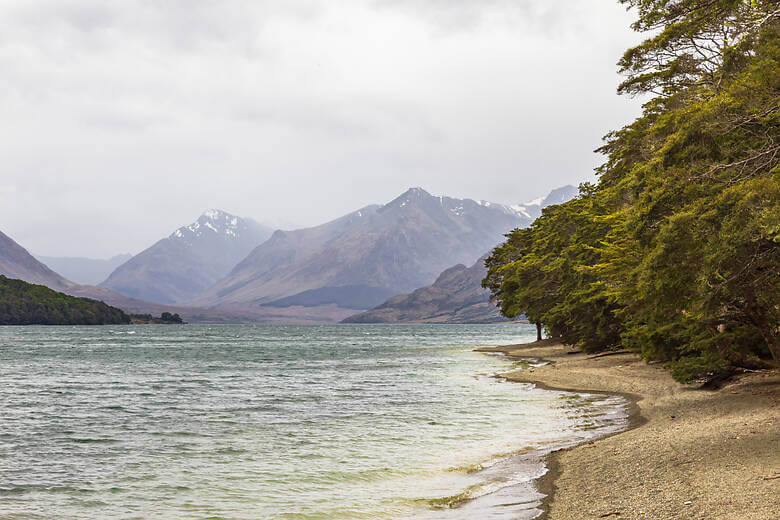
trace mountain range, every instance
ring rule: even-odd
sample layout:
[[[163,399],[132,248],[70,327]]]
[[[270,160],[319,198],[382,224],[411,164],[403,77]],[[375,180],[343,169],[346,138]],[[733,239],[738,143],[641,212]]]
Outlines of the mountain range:
[[[270,237],[272,230],[250,219],[238,217],[223,211],[213,209],[205,212],[192,224],[181,227],[116,268],[100,286],[113,290],[130,297],[163,304],[181,303],[194,298],[225,275],[254,248]]]
[[[194,223],[180,228],[115,268],[99,286],[75,283],[38,260],[8,236],[0,233],[0,274],[43,285],[68,294],[98,299],[132,313],[176,312],[189,321],[313,322],[354,321],[493,321],[500,318],[479,283],[484,275],[484,267],[478,259],[502,241],[507,232],[529,224],[545,205],[561,202],[576,194],[576,188],[569,186],[553,190],[548,196],[524,204],[510,205],[432,195],[421,188],[412,188],[384,205],[369,205],[317,227],[271,232],[270,228],[219,210],[207,210]],[[57,259],[47,258],[55,266]],[[357,311],[369,311],[354,317]]]
[[[413,188],[386,204],[367,206],[321,226],[293,231],[276,231],[269,240],[257,247],[226,276],[191,302],[197,306],[215,307],[226,304],[258,305],[272,307],[297,305],[303,307],[333,306],[345,309],[367,309],[379,304],[390,296],[432,283],[441,271],[455,262],[471,264],[485,252],[500,242],[504,234],[515,228],[529,224],[530,219],[509,206],[482,201],[435,196],[420,188]]]
[[[161,305],[131,298],[106,288],[77,284],[57,273],[31,255],[27,250],[1,231],[0,234],[0,274],[8,278],[20,280],[32,284],[43,285],[53,290],[73,296],[97,300],[131,313],[148,313],[177,312],[188,318],[197,318],[210,321],[236,321],[236,315],[230,313],[226,314],[221,312],[199,310],[195,312],[191,309]],[[248,316],[246,320],[251,320],[252,316]]]

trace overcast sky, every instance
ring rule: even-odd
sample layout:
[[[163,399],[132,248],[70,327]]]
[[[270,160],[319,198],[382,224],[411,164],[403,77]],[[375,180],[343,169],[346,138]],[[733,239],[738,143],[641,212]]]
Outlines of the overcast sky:
[[[638,113],[639,101],[616,95],[616,61],[639,37],[628,28],[633,16],[614,0],[232,0],[0,0],[0,228],[35,254],[104,257],[123,252],[136,253],[212,207],[281,226],[317,224],[371,203],[385,203],[413,185],[437,194],[515,204],[540,196],[557,186],[595,179],[591,171],[602,159],[593,152],[606,132],[624,125]]]

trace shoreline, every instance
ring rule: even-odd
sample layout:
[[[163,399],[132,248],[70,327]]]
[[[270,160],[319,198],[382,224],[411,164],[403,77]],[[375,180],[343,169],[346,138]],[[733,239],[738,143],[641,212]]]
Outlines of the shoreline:
[[[548,473],[535,481],[536,488],[545,495],[540,520],[602,518],[633,519],[748,519],[761,520],[772,517],[780,507],[780,393],[780,375],[776,369],[737,376],[717,390],[700,390],[678,383],[658,364],[647,365],[633,352],[598,356],[576,353],[552,339],[534,343],[475,349],[479,352],[501,353],[516,359],[542,359],[550,364],[497,375],[509,381],[531,383],[543,389],[620,395],[627,399],[629,423],[625,429],[572,447],[554,451],[544,458]]]

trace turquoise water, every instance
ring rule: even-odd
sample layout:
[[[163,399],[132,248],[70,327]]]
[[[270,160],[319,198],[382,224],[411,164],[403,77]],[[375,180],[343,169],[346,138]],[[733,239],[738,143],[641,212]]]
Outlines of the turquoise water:
[[[69,327],[0,327],[0,519],[152,519],[397,519],[534,518],[541,498],[531,481],[545,472],[539,456],[550,449],[607,433],[626,424],[622,398],[547,391],[490,377],[514,366],[506,357],[471,352],[476,347],[534,340],[535,330],[527,325],[378,325],[278,326],[222,325]]]

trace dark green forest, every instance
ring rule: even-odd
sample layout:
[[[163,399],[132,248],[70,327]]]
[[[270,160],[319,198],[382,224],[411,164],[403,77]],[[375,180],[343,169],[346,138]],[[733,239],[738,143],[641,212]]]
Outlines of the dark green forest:
[[[0,274],[0,325],[94,325],[130,323],[130,317],[119,309],[109,306],[102,302],[86,298],[73,297],[53,290],[41,285],[30,284],[21,280],[10,279]]]
[[[779,90],[780,86],[780,2],[763,0],[619,0],[638,17],[632,28],[649,35],[642,43],[626,51],[617,66],[626,79],[618,88],[618,93],[640,97],[644,102],[641,117],[606,136],[598,151],[606,156],[595,184],[582,184],[578,198],[547,209],[529,228],[514,230],[486,261],[489,272],[482,285],[490,289],[505,316],[524,315],[541,324],[549,335],[589,352],[622,348],[636,350],[644,359],[665,361],[676,379],[685,382],[731,371],[736,367],[756,367],[779,362],[780,264]]]

